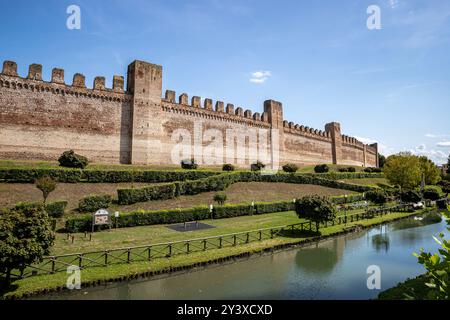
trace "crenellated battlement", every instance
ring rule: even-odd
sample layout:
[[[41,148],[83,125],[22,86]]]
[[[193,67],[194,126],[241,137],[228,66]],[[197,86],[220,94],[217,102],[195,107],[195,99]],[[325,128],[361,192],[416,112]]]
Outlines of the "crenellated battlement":
[[[184,93],[178,94],[172,90],[162,91],[163,68],[159,65],[137,60],[128,65],[126,88],[124,76],[113,75],[112,88],[107,88],[105,76],[95,76],[90,87],[82,73],[75,73],[70,84],[63,68],[52,68],[50,81],[43,80],[43,67],[39,64],[30,64],[26,76],[19,76],[16,61],[4,61],[0,77],[0,135],[4,138],[0,143],[0,157],[24,159],[55,159],[64,151],[70,149],[78,150],[94,161],[140,164],[171,164],[171,152],[176,142],[172,134],[177,131],[194,131],[191,138],[195,140],[202,135],[202,130],[212,129],[223,136],[224,147],[234,148],[234,144],[244,149],[251,139],[247,134],[255,129],[267,136],[267,141],[259,137],[256,143],[263,152],[270,153],[269,159],[279,159],[281,165],[286,163],[307,164],[329,163],[368,166],[378,166],[378,144],[365,145],[356,138],[341,134],[341,125],[336,122],[326,123],[324,131],[284,120],[282,102],[267,99],[259,111],[233,104]],[[226,137],[230,130],[240,137]],[[236,155],[237,165],[242,160]],[[226,160],[219,158],[219,163]]]
[[[253,113],[250,109],[245,110],[241,107],[235,108],[233,104],[227,103],[225,108],[225,103],[221,101],[214,102],[211,98],[207,98],[203,99],[203,104],[200,96],[192,96],[190,104],[188,94],[182,93],[178,98],[178,102],[176,102],[176,92],[172,90],[166,90],[164,97],[162,100],[165,106],[165,111],[172,110],[177,107],[180,110],[188,111],[193,115],[201,115],[203,111],[210,112],[206,114],[219,118],[228,119],[234,121],[244,121],[250,124],[254,121],[254,124],[259,126],[263,122],[268,124],[269,120],[266,112],[261,113],[257,112]],[[171,108],[168,108],[167,104],[171,104]]]
[[[3,61],[3,68],[1,74],[3,83],[13,83],[20,84],[23,88],[28,81],[33,81],[34,87],[38,86],[39,87],[49,88],[50,92],[51,90],[49,85],[63,85],[67,90],[76,89],[85,89],[85,91],[92,91],[91,96],[96,96],[93,91],[101,91],[117,93],[124,93],[124,76],[113,75],[113,87],[108,89],[105,85],[105,77],[98,76],[94,78],[92,89],[86,87],[85,78],[84,74],[78,73],[74,74],[71,86],[65,82],[65,70],[60,68],[53,68],[51,74],[51,80],[47,82],[42,78],[42,65],[38,64],[33,64],[29,65],[27,77],[21,77],[17,71],[17,63],[13,61]],[[41,85],[37,84],[41,82]]]

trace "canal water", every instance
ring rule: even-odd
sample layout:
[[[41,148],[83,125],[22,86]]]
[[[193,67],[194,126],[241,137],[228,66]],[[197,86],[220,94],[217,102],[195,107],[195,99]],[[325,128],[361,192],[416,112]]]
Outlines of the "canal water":
[[[306,247],[284,251],[224,265],[211,266],[201,270],[152,280],[137,280],[104,286],[42,296],[38,299],[369,299],[376,298],[380,292],[394,286],[399,282],[423,273],[424,269],[412,254],[423,248],[428,251],[437,251],[438,246],[431,236],[444,232],[448,235],[445,221],[438,222],[434,219],[416,220],[412,218],[373,228],[357,233],[331,239]],[[368,290],[367,283],[368,276],[367,268],[374,265],[379,266],[381,273],[381,289]]]

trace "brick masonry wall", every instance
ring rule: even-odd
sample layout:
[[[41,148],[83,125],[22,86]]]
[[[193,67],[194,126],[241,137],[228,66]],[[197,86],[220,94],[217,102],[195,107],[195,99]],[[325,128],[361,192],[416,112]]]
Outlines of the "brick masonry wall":
[[[127,87],[125,91],[123,77],[114,76],[112,89],[106,88],[104,77],[96,77],[92,88],[87,88],[83,74],[75,74],[71,85],[65,84],[64,69],[53,69],[51,82],[42,81],[42,66],[31,64],[27,78],[18,76],[15,62],[5,62],[0,77],[0,159],[35,159],[56,160],[63,151],[72,149],[86,156],[93,162],[113,163],[164,164],[172,163],[181,141],[179,137],[180,132],[189,135],[188,141],[197,161],[205,165],[216,165],[229,162],[245,167],[257,160],[268,163],[275,151],[279,151],[279,164],[295,163],[300,165],[326,163],[373,166],[377,165],[377,145],[365,145],[353,138],[341,135],[339,123],[328,123],[324,131],[314,129],[284,121],[281,103],[271,100],[265,101],[262,112],[255,112],[218,101],[214,103],[211,99],[189,98],[187,94],[181,94],[177,99],[174,91],[166,90],[165,97],[161,99],[162,67],[142,61],[136,61],[129,65]],[[211,140],[210,133],[219,137],[221,141]],[[217,144],[223,148],[213,149]]]

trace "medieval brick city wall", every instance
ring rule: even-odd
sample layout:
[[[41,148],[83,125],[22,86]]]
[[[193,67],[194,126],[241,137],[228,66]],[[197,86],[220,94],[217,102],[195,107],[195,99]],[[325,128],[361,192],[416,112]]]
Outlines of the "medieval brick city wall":
[[[147,164],[171,164],[180,147],[191,151],[197,161],[205,165],[214,165],[230,162],[243,167],[259,159],[266,163],[277,162],[281,165],[288,163],[304,164],[332,163],[363,166],[377,166],[377,145],[365,145],[353,138],[342,135],[339,123],[328,123],[322,131],[295,124],[283,119],[283,111],[281,103],[271,100],[266,101],[262,112],[253,112],[233,105],[194,96],[190,98],[184,93],[176,97],[175,92],[167,90],[162,99],[162,67],[142,61],[134,61],[128,68],[126,91],[123,76],[114,76],[112,89],[105,88],[105,77],[96,77],[92,88],[87,88],[83,74],[75,74],[71,85],[66,84],[63,69],[53,69],[51,82],[42,80],[42,66],[36,64],[30,65],[27,77],[20,77],[17,73],[17,65],[13,62],[5,61],[0,76],[0,159],[36,159],[55,160],[64,151],[70,149],[87,156],[92,162]]]

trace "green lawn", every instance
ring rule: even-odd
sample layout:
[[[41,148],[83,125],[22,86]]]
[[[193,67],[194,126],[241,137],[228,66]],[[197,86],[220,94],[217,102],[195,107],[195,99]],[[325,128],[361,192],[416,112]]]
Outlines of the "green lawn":
[[[347,179],[339,180],[342,182],[360,185],[375,186],[384,185],[388,186],[390,185],[387,179],[385,178],[362,178],[360,179]]]
[[[75,238],[73,245],[67,238],[67,234],[57,233],[55,244],[51,253],[53,255],[58,255],[72,253],[80,253],[110,249],[162,243],[183,240],[216,236],[247,231],[251,230],[283,226],[306,221],[298,218],[295,212],[290,211],[288,212],[283,212],[249,216],[244,216],[232,218],[211,220],[204,220],[200,222],[214,226],[216,228],[184,232],[180,232],[170,229],[165,225],[156,225],[114,229],[94,233],[91,241],[82,233],[74,234]],[[364,211],[364,209],[350,210],[346,214],[356,214]],[[337,215],[345,215],[345,211],[341,211]]]
[[[168,258],[157,259],[150,261],[111,265],[106,268],[102,267],[94,267],[86,269],[82,271],[82,282],[87,283],[93,281],[114,279],[121,278],[150,271],[163,270],[170,267],[187,266],[201,262],[205,262],[220,258],[247,252],[258,252],[263,249],[272,247],[277,245],[298,243],[306,239],[305,237],[292,235],[291,237],[285,236],[259,242],[252,242],[248,244],[220,249],[214,249],[203,252],[197,252],[186,255],[178,255]],[[38,276],[22,279],[14,282],[14,289],[3,296],[5,297],[15,295],[18,297],[26,293],[31,293],[39,290],[55,288],[64,286],[67,280],[67,275],[64,271],[55,274]],[[347,225],[358,224],[367,226],[417,214],[417,213],[394,213],[368,220],[365,220],[347,224]],[[332,235],[341,231],[345,226],[339,225],[321,229],[322,235]]]

